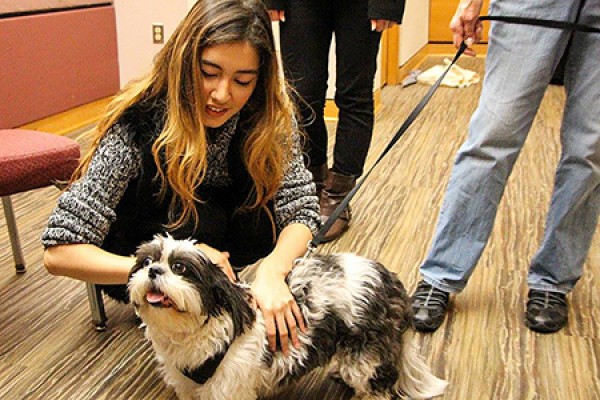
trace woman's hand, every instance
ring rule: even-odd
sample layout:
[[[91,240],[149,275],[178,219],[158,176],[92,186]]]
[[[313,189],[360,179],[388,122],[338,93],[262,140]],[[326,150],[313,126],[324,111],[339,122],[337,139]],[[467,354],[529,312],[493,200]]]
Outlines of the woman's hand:
[[[303,332],[307,332],[302,314],[285,281],[285,271],[290,269],[268,256],[261,263],[257,268],[256,277],[251,288],[257,304],[261,310],[265,321],[269,349],[274,353],[277,349],[277,336],[278,334],[282,352],[286,355],[289,355],[289,340],[296,349],[301,345],[298,336],[298,328]]]
[[[372,19],[371,22],[371,30],[373,31],[382,32],[386,29],[390,28],[398,24],[395,21],[379,19]]]
[[[283,10],[277,10],[272,9],[268,10],[269,15],[272,22],[276,22],[278,21],[285,22],[285,11]]]
[[[232,282],[236,282],[236,276],[229,262],[229,258],[230,254],[227,252],[222,252],[214,248],[203,243],[196,244],[196,246],[215,264],[220,267],[230,280]]]

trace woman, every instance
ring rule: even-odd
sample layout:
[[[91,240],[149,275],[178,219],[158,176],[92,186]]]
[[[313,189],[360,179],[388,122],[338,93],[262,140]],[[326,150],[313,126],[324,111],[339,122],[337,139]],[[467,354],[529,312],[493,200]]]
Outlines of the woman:
[[[261,259],[251,288],[265,317],[270,348],[275,351],[277,331],[283,352],[288,352],[288,333],[294,345],[299,345],[295,328],[305,329],[300,312],[284,280],[294,260],[305,252],[307,244],[318,227],[318,206],[310,174],[304,166],[292,119],[293,109],[277,71],[277,64],[269,17],[260,0],[200,0],[193,7],[156,58],[154,68],[148,76],[127,86],[112,103],[106,116],[99,123],[96,138],[89,153],[84,157],[70,187],[60,198],[42,238],[45,247],[44,262],[49,272],[103,285],[104,291],[116,299],[127,300],[125,288],[134,259],[131,255],[141,242],[151,239],[155,234],[167,231],[177,238],[193,237],[212,260],[231,274],[231,267],[240,269]]]

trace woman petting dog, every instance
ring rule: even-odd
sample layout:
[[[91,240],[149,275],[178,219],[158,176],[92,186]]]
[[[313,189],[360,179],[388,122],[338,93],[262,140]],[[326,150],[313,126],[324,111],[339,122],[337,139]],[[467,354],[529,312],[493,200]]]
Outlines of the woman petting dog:
[[[289,342],[299,347],[297,329],[306,330],[301,313],[284,280],[319,226],[319,208],[312,177],[303,163],[299,131],[294,121],[294,111],[285,82],[280,78],[269,16],[260,0],[199,0],[156,57],[152,71],[146,76],[127,85],[115,98],[98,124],[93,144],[72,179],[69,187],[60,197],[42,238],[45,248],[44,263],[50,273],[100,284],[106,293],[117,300],[128,301],[126,286],[137,246],[162,232],[181,239],[193,238],[201,250],[234,280],[234,273],[260,260],[252,285],[252,294],[264,317],[270,350],[275,351],[278,339],[283,353],[289,353]]]

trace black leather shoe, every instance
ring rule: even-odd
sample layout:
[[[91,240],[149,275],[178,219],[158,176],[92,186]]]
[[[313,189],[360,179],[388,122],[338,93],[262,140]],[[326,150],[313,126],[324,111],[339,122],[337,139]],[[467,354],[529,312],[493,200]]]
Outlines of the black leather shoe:
[[[436,288],[424,281],[420,281],[412,297],[413,301],[412,305],[413,315],[412,325],[417,331],[424,332],[432,332],[438,329],[444,320],[447,310],[449,302],[449,293]]]
[[[561,329],[567,324],[568,318],[568,306],[565,294],[556,292],[542,291],[530,289],[529,290],[525,321],[527,326],[533,331],[541,333],[553,333]]]

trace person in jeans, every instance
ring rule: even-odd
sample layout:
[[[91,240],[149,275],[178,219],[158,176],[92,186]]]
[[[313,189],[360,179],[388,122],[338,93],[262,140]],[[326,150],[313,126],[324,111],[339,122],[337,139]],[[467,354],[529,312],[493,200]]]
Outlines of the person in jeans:
[[[571,37],[568,31],[496,22],[491,25],[485,77],[479,104],[470,122],[468,138],[458,152],[447,189],[430,251],[420,268],[423,279],[418,285],[413,297],[414,328],[424,332],[435,331],[443,322],[451,295],[464,289],[490,236],[498,205],[515,162],[524,143],[546,89]],[[573,36],[565,70],[565,88],[567,95],[560,135],[562,149],[542,242],[530,265],[528,279],[529,290],[524,323],[534,331],[544,333],[556,332],[568,323],[567,295],[582,275],[582,270],[596,226],[600,205],[600,70],[600,34],[576,32]],[[491,0],[489,14],[569,21],[600,27],[600,0],[576,0],[567,2],[560,0]],[[461,1],[451,24],[455,44],[477,42],[481,36],[481,24],[478,20],[483,0]]]
[[[297,92],[297,101],[303,120],[302,124],[308,136],[307,153],[307,164],[315,182],[320,200],[321,215],[324,221],[332,214],[342,200],[354,186],[357,178],[361,175],[372,138],[374,119],[373,86],[377,65],[377,56],[382,30],[401,22],[404,10],[404,0],[265,0],[273,21],[280,21],[280,42],[284,73]],[[336,82],[335,101],[339,112],[332,166],[328,168],[327,152],[328,148],[328,134],[324,118],[328,74],[329,52],[333,34],[335,35],[336,53]],[[330,241],[340,236],[347,228],[352,216],[348,207],[324,236],[325,241]]]

